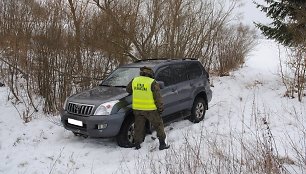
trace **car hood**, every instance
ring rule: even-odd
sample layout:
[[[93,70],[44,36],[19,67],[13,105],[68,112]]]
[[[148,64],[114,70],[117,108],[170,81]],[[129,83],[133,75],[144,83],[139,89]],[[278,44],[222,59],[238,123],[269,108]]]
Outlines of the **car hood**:
[[[129,95],[126,91],[126,89],[121,87],[112,87],[98,86],[98,87],[75,94],[73,96],[69,97],[68,102],[72,102],[77,103],[95,105],[99,105],[106,102],[110,101],[119,100]]]

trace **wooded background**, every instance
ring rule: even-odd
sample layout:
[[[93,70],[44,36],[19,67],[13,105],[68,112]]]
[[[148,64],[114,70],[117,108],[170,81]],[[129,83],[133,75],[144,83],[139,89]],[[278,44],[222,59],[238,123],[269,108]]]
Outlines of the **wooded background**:
[[[228,75],[229,71],[235,69],[244,63],[245,58],[256,42],[254,30],[237,22],[233,11],[239,4],[238,0],[227,2],[223,0],[156,0],[152,1],[144,0],[51,0],[44,1],[27,0],[1,0],[0,5],[0,77],[10,89],[16,104],[20,102],[28,106],[28,112],[37,111],[38,107],[33,100],[33,96],[42,96],[44,100],[42,101],[44,113],[55,113],[60,109],[67,96],[79,91],[95,86],[113,70],[120,65],[139,59],[160,58],[198,58],[209,72],[219,75]]]

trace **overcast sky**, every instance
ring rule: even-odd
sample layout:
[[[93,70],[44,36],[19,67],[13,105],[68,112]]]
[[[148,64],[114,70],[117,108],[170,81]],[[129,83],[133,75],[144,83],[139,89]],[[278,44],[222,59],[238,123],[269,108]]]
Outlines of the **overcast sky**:
[[[243,2],[243,6],[238,11],[241,13],[243,17],[243,21],[248,24],[253,24],[253,22],[257,22],[261,23],[268,24],[270,20],[266,17],[264,12],[261,12],[257,7],[256,9],[256,5],[252,2],[253,0],[242,0]],[[264,0],[254,0],[257,2],[260,4],[265,4]],[[232,0],[228,0],[230,1]]]
[[[248,65],[250,66],[254,66],[259,67],[263,70],[267,70],[273,72],[278,68],[278,64],[275,64],[275,60],[279,60],[279,58],[285,58],[286,52],[284,48],[285,47],[283,47],[272,40],[261,40],[260,42],[250,54],[249,56]],[[254,26],[252,22],[257,22],[265,24],[269,24],[272,20],[266,17],[264,12],[261,12],[257,7],[256,9],[256,5],[252,3],[252,0],[241,0],[244,1],[244,5],[239,9],[237,9],[239,14],[240,12],[243,17],[243,20],[242,18],[243,23]],[[261,4],[266,5],[266,3],[262,0],[254,0],[258,3]],[[256,59],[252,59],[252,57],[256,57]],[[262,35],[261,34],[262,38],[266,38]]]

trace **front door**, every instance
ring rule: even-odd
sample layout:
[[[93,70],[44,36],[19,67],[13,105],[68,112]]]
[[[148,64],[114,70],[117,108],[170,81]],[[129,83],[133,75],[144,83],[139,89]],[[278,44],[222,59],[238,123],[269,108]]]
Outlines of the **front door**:
[[[175,104],[177,100],[178,95],[177,91],[177,87],[174,83],[174,78],[173,78],[171,70],[169,66],[165,66],[157,70],[156,76],[156,80],[164,82],[164,86],[165,85],[163,89],[161,89],[161,94],[163,99],[164,107],[164,111],[162,115],[163,116],[171,114],[175,112],[176,108]]]

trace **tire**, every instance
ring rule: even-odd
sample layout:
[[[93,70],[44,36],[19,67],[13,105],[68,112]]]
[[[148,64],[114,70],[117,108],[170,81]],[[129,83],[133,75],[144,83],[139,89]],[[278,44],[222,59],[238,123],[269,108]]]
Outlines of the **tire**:
[[[197,97],[194,102],[192,108],[191,112],[191,116],[190,116],[189,120],[194,123],[197,123],[201,121],[205,118],[206,107],[206,103],[204,99],[200,97]]]
[[[117,142],[117,144],[121,147],[129,148],[135,146],[134,141],[134,126],[135,120],[134,122],[134,117],[128,117],[123,123],[121,127],[120,131],[116,138]]]

